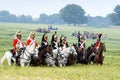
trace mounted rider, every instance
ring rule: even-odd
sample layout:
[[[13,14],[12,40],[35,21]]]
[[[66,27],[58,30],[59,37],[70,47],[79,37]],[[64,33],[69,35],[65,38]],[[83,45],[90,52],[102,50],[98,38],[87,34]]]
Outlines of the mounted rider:
[[[55,35],[53,40],[51,44],[52,44],[52,48],[54,49],[58,49],[59,45],[57,41],[57,36]]]
[[[60,47],[63,49],[69,47],[68,42],[67,44],[66,38],[62,36],[61,38],[62,42],[60,42]]]
[[[48,40],[48,37],[46,33],[44,34],[43,35],[41,45],[42,46],[48,45],[47,38]]]
[[[96,49],[98,50],[100,45],[102,33],[98,34],[98,37],[95,44]]]
[[[15,37],[13,40],[13,44],[12,42],[14,49],[12,52],[13,53],[13,57],[17,58],[16,59],[16,63],[17,65],[19,55],[18,51],[22,48],[24,47],[24,45],[22,39],[21,31],[17,31],[19,32],[16,32]]]
[[[51,45],[54,40],[55,36],[57,36],[57,32],[55,30],[55,32],[52,36],[51,43]]]
[[[83,36],[80,36],[78,39],[78,46],[80,49],[81,50],[85,50],[85,40]]]
[[[33,53],[33,54],[38,52],[37,47],[38,49],[38,44],[35,39],[35,33],[33,32],[32,31],[29,35],[28,40],[26,42],[26,48],[29,47],[31,47],[31,52],[29,53]]]

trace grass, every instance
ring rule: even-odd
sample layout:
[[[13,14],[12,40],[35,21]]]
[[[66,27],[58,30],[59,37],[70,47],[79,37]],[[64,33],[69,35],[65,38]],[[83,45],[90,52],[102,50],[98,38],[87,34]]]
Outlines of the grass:
[[[86,65],[76,64],[72,66],[65,67],[59,68],[61,67],[48,67],[44,66],[34,67],[27,67],[21,68],[23,67],[18,67],[14,65],[11,67],[7,66],[7,64],[6,62],[4,66],[0,66],[0,79],[3,80],[120,80],[120,41],[120,36],[119,38],[120,32],[120,28],[101,28],[83,27],[76,27],[64,25],[55,25],[53,26],[58,27],[58,37],[60,37],[61,33],[67,36],[67,38],[69,45],[72,45],[72,43],[77,43],[77,39],[75,37],[71,37],[71,33],[74,31],[79,31],[83,32],[84,30],[97,33],[102,32],[103,34],[107,34],[109,39],[107,40],[101,40],[106,43],[107,50],[105,54],[104,52],[105,57],[103,66],[97,65]],[[12,45],[11,43],[14,37],[14,33],[15,35],[16,31],[21,30],[24,43],[25,43],[30,32],[37,29],[38,28],[42,27],[47,28],[48,25],[30,24],[23,24],[5,23],[0,23],[0,57],[2,57],[7,50],[12,49]],[[36,33],[36,39],[39,44],[41,43],[41,38],[43,34],[44,33]],[[87,47],[88,46],[95,42],[95,40],[87,40],[86,43]],[[48,34],[49,43],[50,43],[51,37],[54,32],[53,30],[52,32]]]

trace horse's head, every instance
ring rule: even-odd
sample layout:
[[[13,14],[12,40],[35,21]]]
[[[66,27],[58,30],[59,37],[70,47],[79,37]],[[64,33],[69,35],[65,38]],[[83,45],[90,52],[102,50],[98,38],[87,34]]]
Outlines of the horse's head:
[[[92,43],[91,46],[88,47],[85,51],[84,56],[83,54],[83,59],[88,59],[89,57],[92,53],[96,53],[96,50],[94,45]]]
[[[25,49],[25,46],[24,48],[20,48],[17,53],[19,54],[17,55],[20,55],[24,53]]]
[[[73,45],[78,55],[80,52],[82,51],[76,46],[78,45],[73,43]]]
[[[52,57],[53,55],[52,49],[51,45],[47,45],[46,48],[46,52],[48,52]]]
[[[102,50],[106,52],[106,48],[105,43],[101,43],[100,47]]]
[[[75,55],[77,55],[77,54],[76,50],[74,46],[71,46],[70,48],[70,52]]]

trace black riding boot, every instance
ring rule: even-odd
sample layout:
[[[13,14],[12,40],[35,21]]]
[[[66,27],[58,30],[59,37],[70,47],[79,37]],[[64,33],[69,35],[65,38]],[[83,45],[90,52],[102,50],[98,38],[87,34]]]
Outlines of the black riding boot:
[[[16,65],[19,66],[18,60],[19,56],[16,56]]]

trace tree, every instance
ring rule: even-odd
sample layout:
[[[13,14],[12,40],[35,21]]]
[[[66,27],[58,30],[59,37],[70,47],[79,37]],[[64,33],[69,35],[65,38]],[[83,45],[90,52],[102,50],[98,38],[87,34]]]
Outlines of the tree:
[[[49,15],[48,19],[48,23],[51,24],[60,24],[65,23],[60,19],[60,15],[58,14],[51,14],[53,15]]]
[[[68,5],[61,9],[59,12],[62,19],[69,24],[75,24],[73,25],[79,24],[83,24],[87,23],[87,17],[85,15],[85,11],[79,6],[75,4],[68,4]]]
[[[114,13],[112,13],[108,15],[110,17],[111,21],[114,25],[120,26],[120,5],[117,5],[114,9]]]
[[[108,17],[103,17],[99,16],[93,17],[88,15],[87,17],[88,19],[88,24],[87,22],[88,26],[96,26],[100,27],[112,25],[109,23],[111,23]]]
[[[44,14],[40,14],[40,16],[38,20],[39,23],[43,24],[47,24],[48,22],[48,15]]]
[[[32,23],[32,17],[30,15],[26,16],[25,15],[21,15],[17,17],[17,22],[22,23]]]
[[[46,15],[48,14],[40,14],[40,16],[37,22],[38,22],[42,24],[60,24],[65,23],[60,19],[60,15],[58,14]]]

